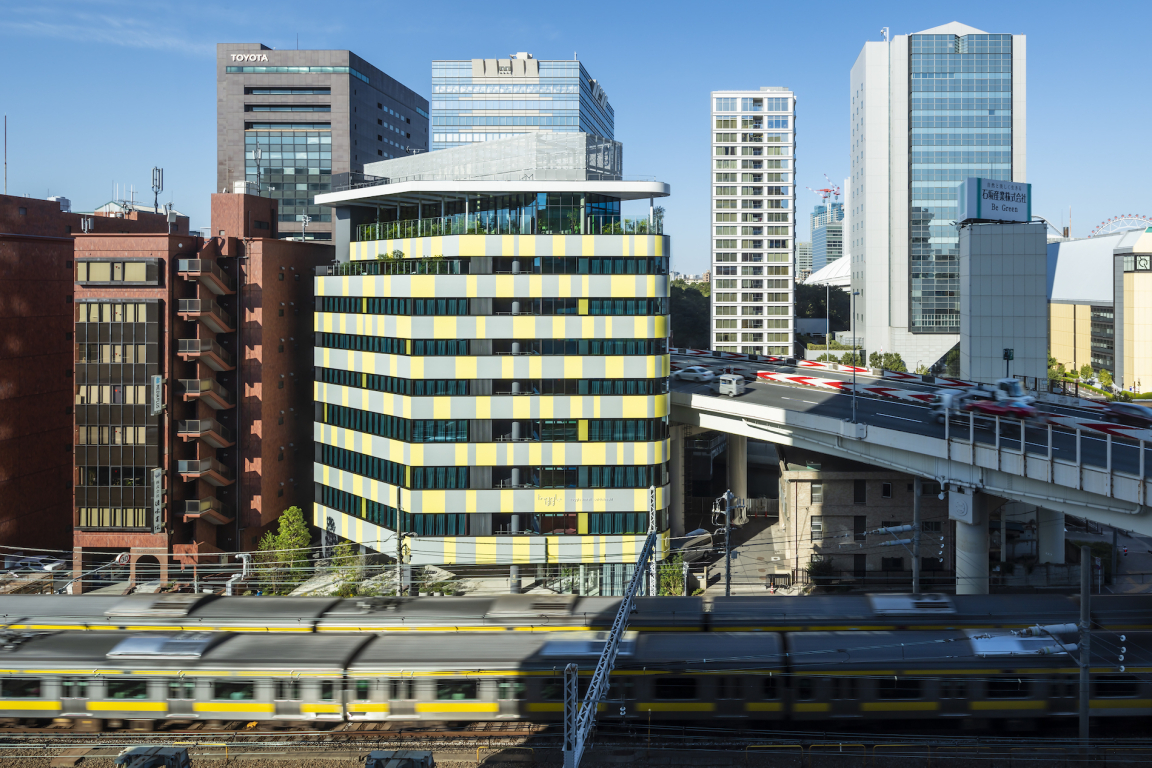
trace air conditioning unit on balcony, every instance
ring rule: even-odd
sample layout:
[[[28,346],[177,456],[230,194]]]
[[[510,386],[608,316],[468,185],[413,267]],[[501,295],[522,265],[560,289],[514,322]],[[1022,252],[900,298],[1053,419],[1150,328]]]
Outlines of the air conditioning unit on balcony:
[[[256,182],[250,181],[234,181],[233,190],[232,190],[234,194],[247,194],[257,196],[259,196],[259,186]]]

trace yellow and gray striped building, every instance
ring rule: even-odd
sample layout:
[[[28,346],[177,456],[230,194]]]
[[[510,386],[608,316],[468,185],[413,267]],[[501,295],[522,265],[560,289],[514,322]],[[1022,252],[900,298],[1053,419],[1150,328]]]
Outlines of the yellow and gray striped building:
[[[404,543],[412,563],[459,565],[634,564],[648,528],[651,499],[666,552],[669,501],[668,284],[669,242],[652,199],[668,195],[666,183],[622,180],[588,172],[585,179],[547,179],[465,178],[389,179],[388,162],[377,164],[379,177],[317,199],[333,208],[348,258],[315,277],[315,525],[388,555],[396,551],[396,531],[413,537]],[[649,200],[649,216],[631,220],[620,217],[621,200]],[[444,161],[436,156],[484,151],[485,147],[464,147],[428,154],[429,163]],[[603,582],[620,582],[615,570]]]

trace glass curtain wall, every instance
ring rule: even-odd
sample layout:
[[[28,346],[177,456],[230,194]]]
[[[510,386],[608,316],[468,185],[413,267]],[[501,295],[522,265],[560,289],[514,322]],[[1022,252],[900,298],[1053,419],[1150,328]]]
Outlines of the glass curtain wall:
[[[432,113],[432,150],[497,139],[534,130],[591,133],[611,139],[614,134],[614,113],[609,103],[602,105],[593,95],[589,83],[593,80],[579,61],[542,61],[539,79],[515,78],[514,82],[473,82],[471,61],[433,61]]]
[[[315,195],[331,191],[332,154],[331,153],[331,130],[289,130],[279,131],[249,130],[245,133],[245,177],[247,181],[259,183],[261,195],[277,199],[280,222],[300,222],[305,214],[310,216],[310,222],[331,222],[331,209],[313,204]],[[331,233],[315,233],[330,239]],[[256,156],[256,149],[260,149],[260,158]],[[309,232],[309,240],[316,236]]]
[[[381,211],[382,218],[391,216],[394,220],[359,226],[357,240],[372,240],[464,234],[622,234],[627,231],[638,232],[639,224],[621,221],[619,200],[596,194],[540,193],[518,195],[465,197],[444,201],[443,205],[423,205],[421,210],[414,206]],[[647,234],[647,218],[643,218],[643,232]]]
[[[910,240],[909,244],[911,296],[909,328],[918,333],[955,333],[960,332],[957,201],[958,183],[969,176],[1006,180],[1012,179],[1012,35],[962,35],[912,35],[910,42]]]

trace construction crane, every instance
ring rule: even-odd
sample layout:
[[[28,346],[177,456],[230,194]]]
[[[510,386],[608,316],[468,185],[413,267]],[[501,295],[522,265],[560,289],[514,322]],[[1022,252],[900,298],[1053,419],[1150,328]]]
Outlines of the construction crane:
[[[841,189],[838,185],[834,184],[828,176],[824,174],[825,178],[828,183],[827,188],[815,189],[808,187],[805,188],[822,198],[823,203],[827,204],[829,197],[839,198],[841,194]]]

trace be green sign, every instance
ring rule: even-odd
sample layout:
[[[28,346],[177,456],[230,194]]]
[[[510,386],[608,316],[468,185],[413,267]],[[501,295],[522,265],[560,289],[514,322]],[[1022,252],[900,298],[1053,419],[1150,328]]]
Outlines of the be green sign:
[[[968,178],[961,182],[959,193],[959,208],[957,221],[961,223],[967,221],[1012,222],[1028,222],[1032,219],[1031,208],[1031,184],[981,178]]]

